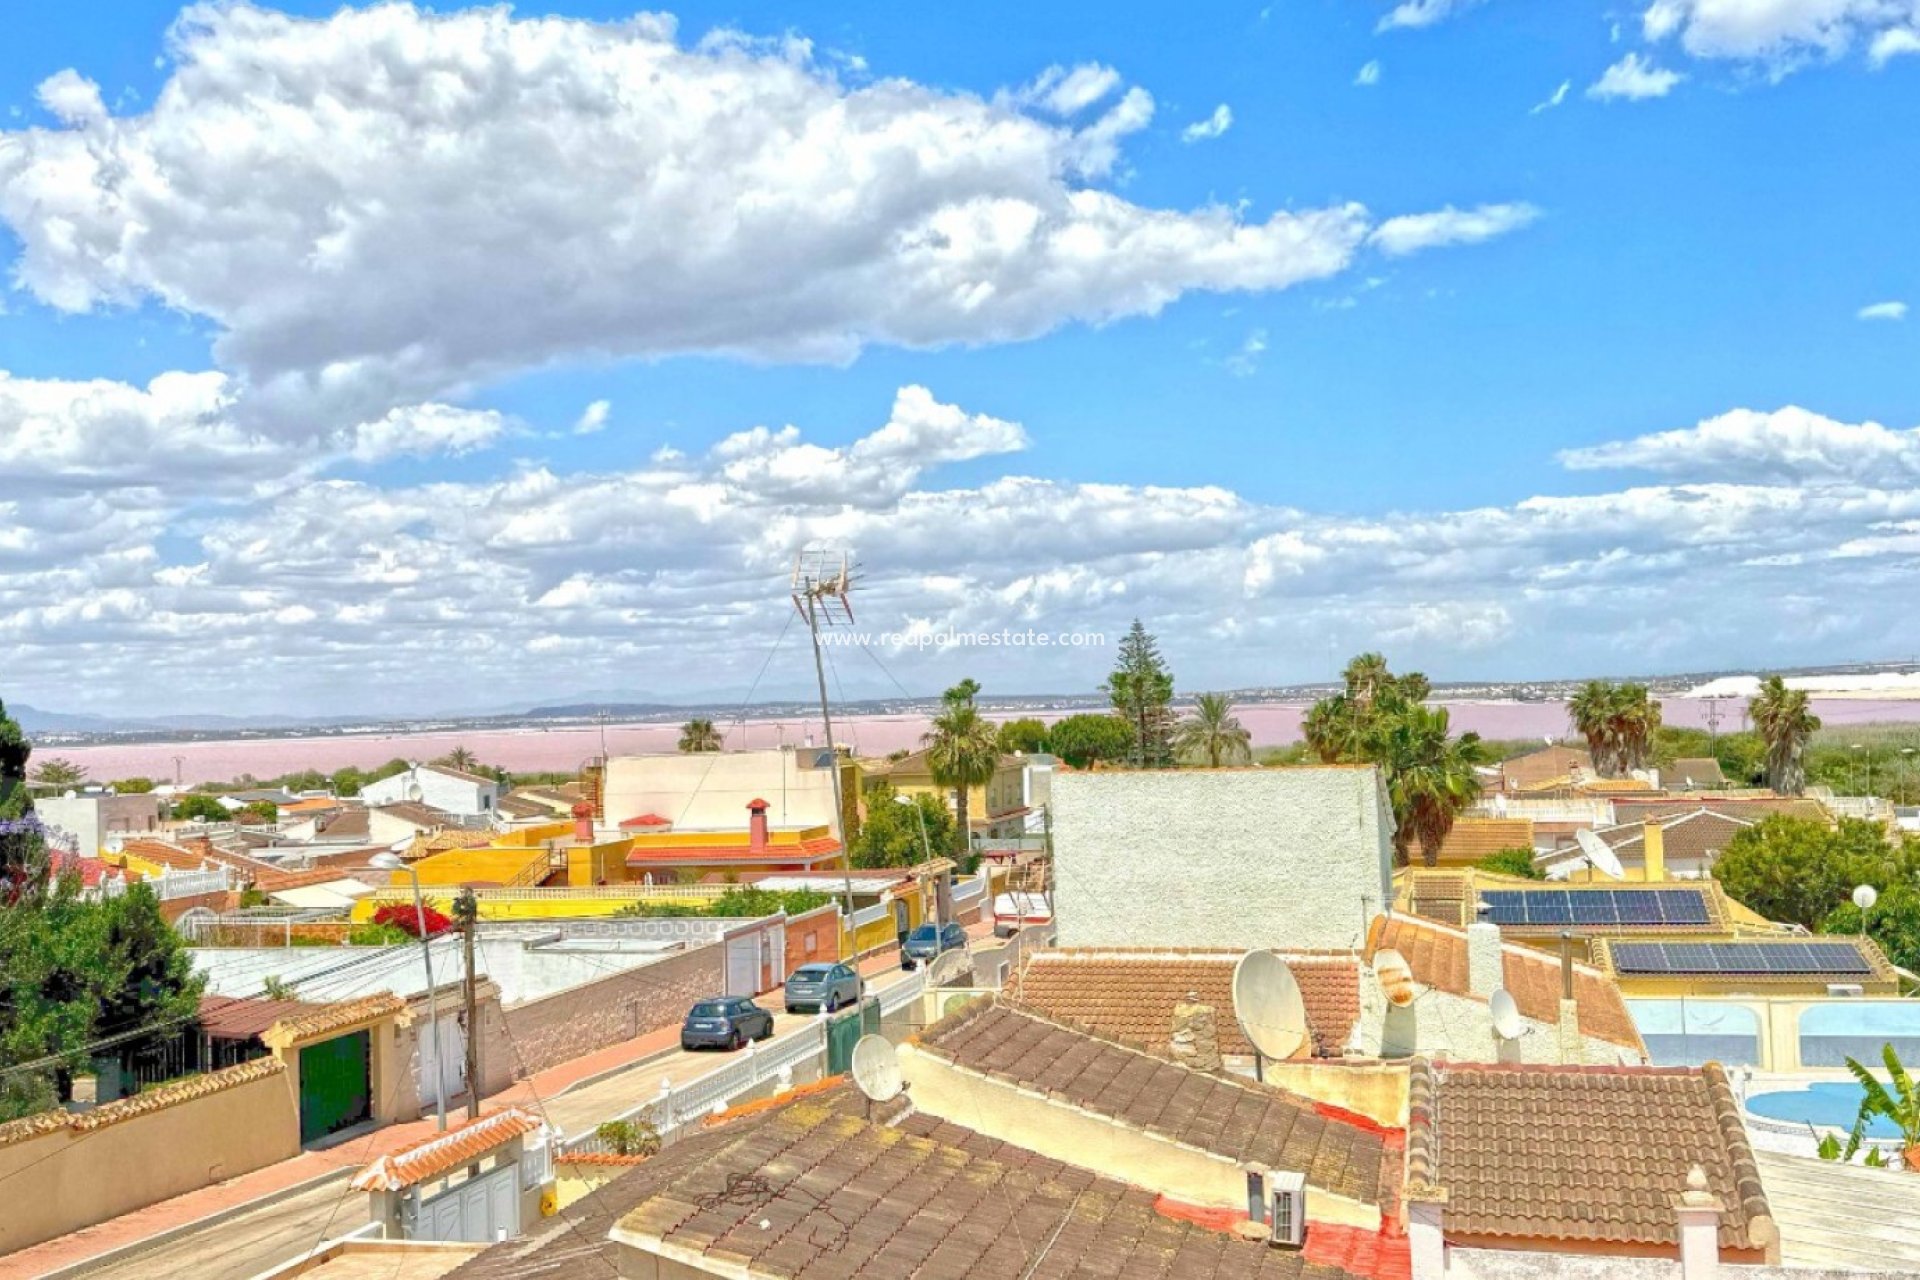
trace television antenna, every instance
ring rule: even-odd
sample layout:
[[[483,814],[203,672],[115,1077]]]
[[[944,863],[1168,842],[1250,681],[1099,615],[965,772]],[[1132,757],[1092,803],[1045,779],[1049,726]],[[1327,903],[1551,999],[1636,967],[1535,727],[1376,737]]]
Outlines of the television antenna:
[[[905,1082],[894,1045],[881,1035],[869,1033],[861,1037],[852,1053],[850,1070],[856,1085],[868,1100],[870,1118],[872,1102],[885,1103],[900,1095],[905,1090]]]
[[[1294,1057],[1307,1042],[1309,1031],[1304,1003],[1296,977],[1281,958],[1269,950],[1252,950],[1243,955],[1236,965],[1232,981],[1232,996],[1236,1018],[1244,1035],[1254,1047],[1256,1079],[1264,1080],[1264,1059],[1285,1060]]]
[[[1597,868],[1615,880],[1624,880],[1624,870],[1615,852],[1590,829],[1580,829],[1575,834],[1576,842],[1592,868]]]
[[[1374,956],[1371,968],[1388,1002],[1395,1007],[1406,1007],[1412,1003],[1417,993],[1410,965],[1403,955],[1397,949],[1381,948]]]
[[[843,804],[841,774],[834,739],[820,637],[821,626],[849,626],[854,621],[849,597],[854,583],[854,565],[850,551],[823,544],[810,544],[796,553],[791,582],[791,599],[809,627],[827,750],[833,799],[831,829],[842,849],[844,908],[847,918],[848,947],[852,948],[853,887],[850,874],[851,856],[842,820]]]
[[[1503,988],[1494,991],[1489,1000],[1493,1033],[1502,1042],[1514,1041],[1524,1034],[1524,1025],[1518,1005],[1511,993]]]

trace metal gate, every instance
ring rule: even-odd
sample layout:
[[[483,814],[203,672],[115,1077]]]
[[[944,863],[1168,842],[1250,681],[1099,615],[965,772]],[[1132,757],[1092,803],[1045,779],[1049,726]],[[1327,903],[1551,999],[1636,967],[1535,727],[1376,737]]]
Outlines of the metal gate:
[[[370,1058],[370,1032],[363,1030],[304,1047],[299,1051],[300,1093],[300,1139],[303,1144],[311,1143],[371,1117]]]
[[[489,1243],[518,1234],[520,1201],[516,1167],[510,1164],[459,1184],[435,1196],[421,1201],[411,1223],[403,1223],[403,1236],[414,1240]]]
[[[827,1025],[828,1074],[836,1075],[849,1071],[854,1047],[863,1035],[880,1032],[882,1013],[879,997],[867,997],[858,1010],[851,1010],[830,1018]]]
[[[415,1080],[420,1105],[423,1111],[433,1110],[442,1096],[450,1100],[466,1093],[466,1036],[459,1015],[443,1010],[438,1020],[438,1043],[432,1033],[432,1022],[422,1015],[415,1020],[417,1050],[414,1058]]]
[[[726,944],[726,994],[751,997],[759,993],[758,979],[760,972],[760,943],[757,933],[727,939]]]

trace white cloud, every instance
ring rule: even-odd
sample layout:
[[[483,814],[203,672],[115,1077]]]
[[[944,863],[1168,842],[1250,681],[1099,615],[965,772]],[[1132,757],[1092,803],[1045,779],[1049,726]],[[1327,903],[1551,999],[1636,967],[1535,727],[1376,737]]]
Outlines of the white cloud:
[[[498,412],[468,410],[442,404],[427,404],[392,410],[381,418],[361,425],[352,433],[351,457],[360,462],[374,463],[402,456],[460,455],[486,448],[498,440],[505,428],[505,419]]]
[[[1355,86],[1366,87],[1377,85],[1380,81],[1382,73],[1382,63],[1377,59],[1369,61],[1362,66],[1356,74],[1353,82]]]
[[[1246,377],[1257,371],[1260,358],[1266,352],[1268,345],[1267,331],[1263,328],[1256,328],[1249,333],[1236,351],[1221,363],[1236,377]]]
[[[1181,133],[1182,142],[1189,143],[1221,137],[1231,126],[1234,118],[1230,107],[1224,103],[1218,105],[1207,119],[1188,125]]]
[[[483,381],[559,359],[716,353],[769,361],[848,361],[872,343],[921,348],[1025,340],[1066,324],[1152,314],[1189,291],[1269,292],[1343,271],[1370,226],[1359,205],[1285,210],[1256,222],[1223,205],[1181,210],[1146,208],[1095,184],[1116,167],[1122,142],[1153,119],[1152,95],[1094,67],[1044,76],[1033,108],[885,77],[850,86],[813,60],[804,42],[717,39],[681,48],[669,19],[516,18],[504,6],[436,14],[396,3],[309,20],[238,4],[190,6],[170,36],[168,78],[144,113],[100,119],[71,76],[48,82],[70,116],[65,127],[0,130],[0,218],[18,239],[17,284],[67,312],[153,300],[217,325],[216,361],[243,385],[242,415],[276,430],[327,430],[377,418],[396,405],[462,398]]]
[[[1377,32],[1399,28],[1423,28],[1435,25],[1451,16],[1474,6],[1479,0],[1405,0],[1380,19],[1376,26]]]
[[[1042,108],[1056,115],[1064,117],[1076,115],[1111,94],[1123,82],[1119,72],[1111,67],[1090,62],[1069,69],[1058,65],[1051,66],[1016,95],[1019,101]]]
[[[73,70],[67,69],[54,74],[38,86],[37,96],[44,108],[66,124],[83,127],[104,121],[108,114],[97,83],[83,77]]]
[[[603,398],[590,403],[573,425],[573,434],[578,435],[594,434],[604,429],[607,424],[611,407],[611,402]]]
[[[1519,202],[1485,205],[1463,211],[1450,206],[1436,212],[1390,218],[1380,224],[1369,236],[1370,243],[1391,256],[1401,256],[1426,249],[1450,245],[1476,243],[1522,228],[1537,219],[1540,211],[1530,203]]]
[[[1857,318],[1863,320],[1878,320],[1897,321],[1906,319],[1909,308],[1905,301],[1889,300],[1862,307],[1857,313]]]
[[[1643,33],[1650,42],[1677,36],[1682,49],[1694,57],[1739,60],[1763,65],[1777,78],[1810,60],[1838,58],[1861,41],[1868,41],[1870,56],[1878,63],[1899,52],[1920,49],[1920,7],[1911,0],[1653,0],[1642,16]]]
[[[1571,81],[1567,80],[1562,82],[1548,98],[1530,108],[1530,114],[1539,114],[1558,107],[1563,104],[1571,88]]]
[[[1681,74],[1658,66],[1650,59],[1644,58],[1637,52],[1630,51],[1617,62],[1609,66],[1597,81],[1585,91],[1588,98],[1602,101],[1625,100],[1635,101],[1664,97],[1684,78]]]
[[[1791,483],[1850,483],[1864,485],[1920,485],[1920,429],[1894,430],[1875,422],[1843,423],[1793,405],[1772,412],[1738,409],[1704,420],[1695,426],[1561,453],[1560,460],[1571,469],[1632,469],[1705,478]]]

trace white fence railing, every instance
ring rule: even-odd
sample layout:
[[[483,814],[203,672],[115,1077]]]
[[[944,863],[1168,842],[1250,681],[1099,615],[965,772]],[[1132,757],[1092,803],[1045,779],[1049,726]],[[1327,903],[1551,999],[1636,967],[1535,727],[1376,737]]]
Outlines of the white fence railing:
[[[531,1190],[551,1180],[553,1173],[555,1132],[543,1125],[524,1145],[519,1164],[522,1190]]]
[[[225,892],[235,887],[235,874],[231,868],[218,864],[209,864],[200,871],[180,871],[165,869],[161,874],[144,880],[160,901],[167,901],[204,894]],[[127,891],[128,879],[124,874],[108,873],[100,881],[99,887],[102,897],[119,897]]]
[[[671,1078],[663,1079],[656,1098],[608,1118],[614,1121],[646,1120],[663,1137],[737,1097],[771,1081],[790,1080],[794,1069],[826,1055],[828,1018],[822,1014],[797,1031],[767,1042],[749,1042],[745,1050],[722,1065],[677,1085]],[[919,971],[876,992],[883,1018],[919,1002],[927,986],[925,971]],[[565,1138],[560,1144],[560,1156],[613,1149],[593,1131]]]

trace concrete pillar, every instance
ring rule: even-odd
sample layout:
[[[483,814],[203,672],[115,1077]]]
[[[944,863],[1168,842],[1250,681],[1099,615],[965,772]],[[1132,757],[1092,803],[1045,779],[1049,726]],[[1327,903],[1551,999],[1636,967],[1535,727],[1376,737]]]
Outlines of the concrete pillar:
[[[1573,1065],[1583,1061],[1582,1039],[1578,1023],[1578,1001],[1563,998],[1558,1002],[1557,1041],[1559,1060],[1562,1065]]]
[[[1711,1194],[1706,1174],[1701,1166],[1696,1164],[1689,1171],[1686,1190],[1677,1200],[1682,1280],[1716,1280],[1719,1269],[1718,1232],[1723,1206],[1720,1200]]]
[[[1664,829],[1660,822],[1650,820],[1643,823],[1644,877],[1648,883],[1660,882],[1667,879],[1664,851]]]
[[[1446,1258],[1443,1225],[1445,1200],[1443,1191],[1438,1199],[1409,1200],[1407,1204],[1407,1236],[1409,1241],[1412,1280],[1442,1280],[1446,1273]]]
[[[1500,931],[1484,911],[1467,930],[1467,940],[1469,967],[1469,991],[1476,996],[1489,999],[1493,992],[1503,986],[1503,963]]]

